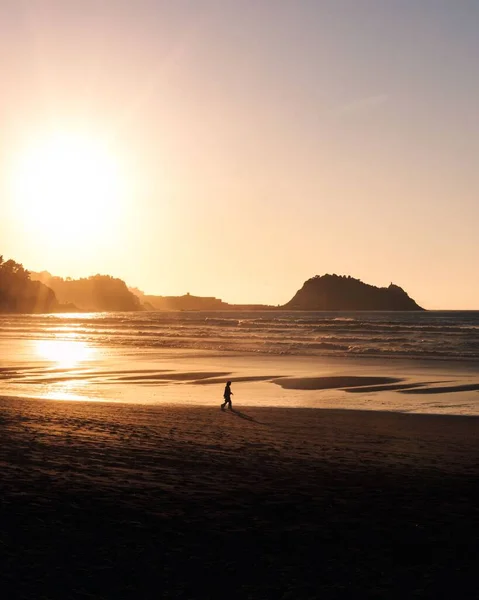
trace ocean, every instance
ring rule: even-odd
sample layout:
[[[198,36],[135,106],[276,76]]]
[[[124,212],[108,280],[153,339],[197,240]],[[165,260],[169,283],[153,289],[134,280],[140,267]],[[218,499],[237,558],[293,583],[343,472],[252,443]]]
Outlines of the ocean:
[[[75,341],[102,347],[159,348],[249,352],[279,355],[357,356],[361,355],[460,360],[479,360],[479,311],[432,311],[428,312],[376,312],[370,313],[334,312],[171,312],[113,313],[31,315],[0,315],[0,334],[3,339]]]
[[[352,373],[367,368],[368,372],[397,372],[399,368],[417,375],[418,366],[463,378],[466,373],[468,384],[475,385],[470,378],[479,373],[479,311],[375,312],[159,312],[17,315],[0,315],[0,394],[67,399],[97,399],[156,402],[160,396],[172,401],[189,397],[179,384],[206,383],[232,374],[256,382],[282,376],[320,376],[331,372]],[[266,394],[268,403],[288,402],[282,395],[275,399]],[[177,373],[177,377],[167,377],[164,373]],[[198,389],[194,397],[205,397]]]

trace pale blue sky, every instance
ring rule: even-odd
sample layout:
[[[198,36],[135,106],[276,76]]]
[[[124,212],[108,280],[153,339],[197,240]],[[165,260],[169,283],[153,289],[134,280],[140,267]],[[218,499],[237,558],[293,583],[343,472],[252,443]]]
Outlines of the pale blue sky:
[[[0,252],[35,270],[46,269],[58,275],[84,276],[101,271],[116,275],[150,293],[215,295],[231,302],[285,303],[308,276],[327,272],[352,275],[379,286],[392,281],[404,287],[420,304],[432,308],[479,308],[478,257],[479,129],[478,125],[479,77],[476,63],[479,52],[479,2],[428,0],[247,0],[185,1],[121,0],[87,1],[0,0],[0,56],[3,78],[0,111],[3,202],[0,206]],[[109,230],[102,241],[86,230],[65,249],[54,235],[35,236],[34,229],[10,188],[11,165],[34,138],[37,143],[51,131],[75,130],[110,141],[125,176],[125,196],[105,226]],[[65,197],[65,219],[74,219],[76,207]]]

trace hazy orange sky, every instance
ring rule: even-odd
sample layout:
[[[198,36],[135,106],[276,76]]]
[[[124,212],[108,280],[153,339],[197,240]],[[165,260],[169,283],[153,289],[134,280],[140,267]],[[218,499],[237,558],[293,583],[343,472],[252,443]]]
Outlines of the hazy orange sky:
[[[149,293],[214,295],[230,302],[287,302],[307,277],[325,273],[349,274],[376,285],[399,284],[425,308],[479,309],[479,243],[476,229],[479,221],[478,114],[479,3],[463,0],[233,0],[0,0],[0,48],[2,83],[0,98],[0,193],[0,254],[23,263],[26,268],[75,277],[108,272]],[[74,141],[68,146],[51,144],[58,137]]]

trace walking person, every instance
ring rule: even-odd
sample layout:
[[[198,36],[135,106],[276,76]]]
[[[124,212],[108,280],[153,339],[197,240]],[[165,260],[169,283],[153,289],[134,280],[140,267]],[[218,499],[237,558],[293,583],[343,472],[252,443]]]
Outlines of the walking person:
[[[233,395],[233,393],[231,390],[231,381],[227,381],[225,388],[223,397],[225,401],[224,402],[221,406],[221,410],[224,410],[226,405],[230,405],[228,406],[229,410],[232,410],[231,395]]]

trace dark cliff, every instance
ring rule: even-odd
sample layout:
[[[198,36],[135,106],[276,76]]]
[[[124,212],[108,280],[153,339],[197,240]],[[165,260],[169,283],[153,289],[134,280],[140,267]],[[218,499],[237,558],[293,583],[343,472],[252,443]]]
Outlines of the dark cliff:
[[[281,307],[286,310],[331,310],[352,311],[356,310],[375,311],[415,311],[424,310],[401,288],[391,283],[388,288],[379,288],[362,282],[349,276],[326,275],[316,276],[306,281],[303,286],[287,304]]]

